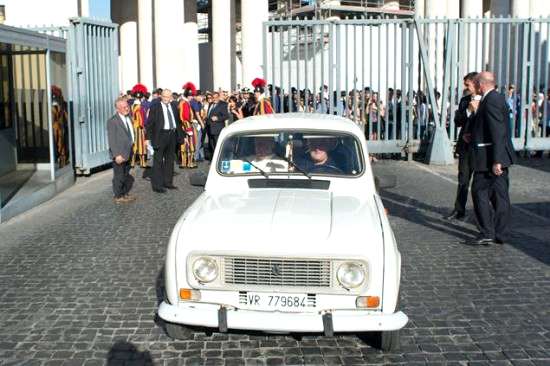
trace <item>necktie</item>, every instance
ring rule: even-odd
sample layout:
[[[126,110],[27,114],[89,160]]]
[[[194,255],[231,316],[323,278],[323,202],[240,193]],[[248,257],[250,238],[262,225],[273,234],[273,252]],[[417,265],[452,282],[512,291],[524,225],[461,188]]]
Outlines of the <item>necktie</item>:
[[[172,114],[171,114],[169,109],[170,107],[169,105],[165,105],[170,127],[170,129],[175,129],[175,125],[173,119]]]
[[[131,136],[131,131],[130,131],[128,116],[124,116],[124,124],[127,131],[130,136]]]

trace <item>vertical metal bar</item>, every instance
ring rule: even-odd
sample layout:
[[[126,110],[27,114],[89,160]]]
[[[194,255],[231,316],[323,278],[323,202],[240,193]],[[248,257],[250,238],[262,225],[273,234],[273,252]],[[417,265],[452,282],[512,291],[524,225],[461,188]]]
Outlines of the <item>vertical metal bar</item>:
[[[521,100],[520,127],[520,137],[523,141],[525,148],[530,135],[526,131],[532,120],[531,113],[529,106],[531,97],[531,92],[529,89],[530,84],[527,79],[528,78],[527,69],[529,68],[528,63],[528,52],[524,49],[522,53],[522,75],[521,79],[522,83],[521,90]],[[523,38],[523,44],[527,45],[529,41],[531,28],[531,22],[524,23]]]
[[[542,56],[542,41],[541,43],[542,35],[542,20],[534,24],[538,24],[538,28],[539,29],[535,28],[537,35],[538,33],[538,38],[539,42],[535,46],[535,51],[537,54],[537,58],[536,56],[537,61],[535,65],[533,65],[533,69],[536,70],[536,76],[534,85],[536,89],[536,93],[537,97],[536,104],[537,118],[539,114],[540,116],[540,111],[538,105],[538,97],[540,92],[541,92],[540,88],[542,84],[540,77],[542,64],[541,60]],[[541,137],[540,135],[536,137]]]
[[[345,28],[345,88],[344,107],[343,105],[344,111],[344,116],[350,118],[349,111],[350,106],[349,95],[349,45],[348,47],[349,39],[349,25],[350,24],[346,23]],[[348,19],[346,16],[346,20]]]
[[[399,108],[401,113],[400,130],[401,143],[406,142],[407,138],[405,135],[406,119],[407,121],[406,115],[405,104],[406,104],[404,99],[406,95],[406,78],[402,76],[406,74],[406,66],[404,53],[403,46],[400,53],[401,65],[401,99]],[[401,28],[401,44],[405,45],[407,40],[406,35],[405,28],[403,25]]]
[[[335,54],[336,60],[335,70],[336,74],[336,85],[335,92],[336,90],[336,95],[334,99],[334,106],[335,110],[333,114],[338,114],[338,108],[341,96],[341,63],[342,65],[341,58],[341,31],[342,25],[337,23],[335,24],[336,32],[336,56]],[[347,61],[347,56],[346,59]]]
[[[328,63],[328,80],[329,94],[328,98],[329,102],[328,109],[329,114],[333,114],[334,110],[334,61],[334,29],[335,25],[332,23],[328,24],[329,30],[329,40]]]
[[[292,31],[292,27],[288,25],[287,26],[287,56],[288,76],[288,111],[291,112],[292,110],[292,69],[291,71],[292,63],[292,39],[291,35]]]
[[[396,125],[397,107],[396,102],[397,80],[397,76],[396,78],[397,72],[397,46],[394,46],[394,58],[393,62],[394,70],[393,74],[394,74],[393,84],[392,117],[392,122],[391,120],[392,128],[392,136],[388,138],[392,140],[396,139],[396,132],[397,123]],[[394,45],[398,44],[398,32],[401,28],[400,24],[398,28],[398,23],[394,23]],[[389,135],[388,131],[385,135]]]
[[[262,22],[262,40],[263,44],[262,57],[262,78],[269,80],[268,83],[272,85],[271,90],[268,90],[269,94],[269,98],[272,106],[274,105],[273,96],[273,86],[274,84],[273,79],[269,79],[268,70],[268,58],[267,51],[268,47],[267,40],[267,32],[268,28],[267,26],[267,22]],[[241,87],[242,89],[248,81],[243,80]]]
[[[353,84],[353,97],[352,104],[353,118],[354,122],[358,123],[357,114],[357,104],[358,100],[357,83],[357,48],[358,50],[357,41],[357,24],[354,23],[353,28],[353,53],[354,57],[353,62],[353,77],[354,75]],[[364,46],[364,42],[361,47],[362,49]],[[355,21],[355,16],[354,19]]]
[[[546,132],[549,127],[547,124],[548,118],[548,104],[550,97],[548,93],[548,77],[549,79],[548,69],[550,65],[549,61],[550,49],[550,25],[546,19],[545,23],[546,27],[546,59],[544,65],[544,78],[545,84],[543,92],[545,96],[544,102],[543,103],[544,107],[543,118],[543,137],[547,136]]]
[[[456,134],[454,121],[454,117],[456,105],[456,96],[458,85],[457,79],[459,80],[457,76],[459,69],[458,64],[459,60],[458,56],[459,50],[459,40],[455,40],[450,46],[453,50],[451,55],[450,92],[450,100],[449,107],[450,111],[448,125],[449,123],[449,133],[451,141],[456,141]],[[456,28],[462,23],[454,21],[448,25],[453,28],[453,33],[459,37],[461,36],[460,27],[457,32]]]
[[[280,105],[275,102],[276,87],[281,84],[276,81],[275,72],[276,67],[275,66],[275,49],[276,51],[275,34],[277,29],[275,26],[271,26],[271,66],[271,82],[272,86],[271,95],[272,106],[274,107],[274,113],[280,113],[279,109]]]
[[[309,112],[308,108],[309,94],[308,92],[309,88],[309,69],[308,65],[309,59],[309,26],[305,25],[304,28],[304,77],[305,75],[304,82],[304,112]]]
[[[280,114],[284,111],[284,92],[285,88],[284,83],[284,77],[283,60],[284,54],[283,56],[284,50],[284,28],[281,26],[278,27],[279,39],[279,66],[278,70],[279,70],[280,82],[279,109]]]
[[[499,25],[499,36],[498,49],[499,47],[498,54],[498,74],[497,85],[500,86],[500,87],[502,91],[503,73],[503,64],[508,60],[504,60],[502,56],[503,56],[504,52],[503,48],[503,43],[504,23],[500,22]],[[502,15],[498,18],[502,21]]]
[[[473,70],[480,70],[481,72],[481,68],[477,65],[480,65],[482,62],[479,57],[480,55],[478,44],[479,42],[479,29],[481,24],[482,24],[478,17],[477,19],[476,17],[475,30],[475,43],[474,45],[470,45],[470,47],[474,47],[475,51],[475,64]]]
[[[51,69],[50,71],[51,63],[50,61],[51,55],[50,49],[46,49],[46,58],[45,62],[46,68],[46,81],[47,111],[49,143],[50,167],[50,179],[55,182],[55,154],[54,149],[53,126],[52,115],[51,100]]]
[[[504,92],[506,93],[508,86],[510,82],[510,71],[511,49],[512,44],[511,43],[512,38],[511,37],[511,28],[512,22],[507,22],[509,23],[506,23],[507,32],[506,59],[505,79],[504,88]]]
[[[519,90],[518,79],[519,69],[518,71],[519,57],[519,44],[520,32],[520,28],[523,29],[523,27],[521,23],[516,23],[515,26],[515,37],[514,43],[515,41],[514,52],[514,62],[513,66],[514,78],[514,84],[516,88],[516,96]],[[514,127],[515,129],[515,124],[517,119],[515,115],[514,118]],[[517,113],[517,104],[516,106],[516,115]]]
[[[300,25],[296,25],[296,40],[297,38],[296,47],[296,53],[295,51],[296,59],[296,82],[297,94],[296,96],[297,100],[295,101],[296,105],[296,111],[299,111],[300,103],[300,92],[301,88],[300,77],[300,68],[301,52],[300,29]]]
[[[317,97],[318,93],[316,87],[317,89],[316,77],[317,71],[316,66],[317,68],[316,58],[317,60],[317,30],[318,26],[313,24],[312,31],[313,50],[312,52],[313,56],[312,57],[312,91],[313,95],[312,106],[313,112],[317,112]]]
[[[411,22],[407,23],[403,23],[404,30],[407,29],[408,37],[408,65],[407,69],[408,81],[408,102],[409,124],[409,138],[408,140],[411,144],[414,139],[413,132],[413,111],[414,105],[413,101],[414,97],[413,82],[413,57],[414,53],[413,46],[414,39],[413,34],[412,23]],[[413,156],[413,149],[409,145],[407,160],[412,162]],[[418,123],[417,128],[418,130]]]
[[[321,71],[320,80],[321,84],[320,93],[321,111],[322,113],[326,113],[327,109],[326,110],[327,107],[326,102],[324,98],[324,90],[325,80],[324,75],[325,71],[324,50],[325,27],[325,26],[326,25],[322,24],[321,29],[322,29],[321,38]]]
[[[363,26],[362,43],[363,43],[362,52],[362,78],[361,95],[362,93],[361,102],[361,119],[363,126],[364,130],[367,126],[366,105],[367,101],[366,98],[365,87],[371,82],[371,76],[369,76],[369,83],[367,84],[365,81],[365,54],[366,50],[365,43],[365,26]],[[369,48],[373,50],[372,41],[372,30],[373,24],[368,22],[369,38]],[[369,64],[369,69],[372,73],[372,60],[371,60]],[[372,54],[369,51],[369,57],[372,59]],[[368,20],[372,19],[370,16]]]

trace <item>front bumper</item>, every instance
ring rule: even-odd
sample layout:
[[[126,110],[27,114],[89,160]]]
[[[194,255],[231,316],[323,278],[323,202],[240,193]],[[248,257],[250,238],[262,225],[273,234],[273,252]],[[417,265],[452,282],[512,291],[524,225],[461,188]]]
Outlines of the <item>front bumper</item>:
[[[255,330],[267,332],[323,332],[329,335],[334,332],[392,331],[400,329],[405,326],[409,318],[401,311],[391,314],[385,314],[378,312],[371,312],[364,310],[335,310],[324,314],[316,313],[295,313],[273,312],[226,308],[218,304],[191,302],[179,303],[177,306],[162,302],[157,313],[162,319],[168,322],[179,324],[217,328],[224,332],[228,329]]]

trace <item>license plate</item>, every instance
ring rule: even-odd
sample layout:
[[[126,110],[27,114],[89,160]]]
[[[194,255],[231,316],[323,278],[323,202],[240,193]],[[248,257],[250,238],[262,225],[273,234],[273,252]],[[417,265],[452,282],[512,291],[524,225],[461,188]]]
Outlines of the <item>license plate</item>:
[[[311,307],[308,300],[308,296],[305,294],[272,293],[271,293],[246,292],[248,293],[241,295],[241,304],[246,305],[246,307],[251,309],[273,311],[275,310],[289,312],[298,312],[306,310]]]

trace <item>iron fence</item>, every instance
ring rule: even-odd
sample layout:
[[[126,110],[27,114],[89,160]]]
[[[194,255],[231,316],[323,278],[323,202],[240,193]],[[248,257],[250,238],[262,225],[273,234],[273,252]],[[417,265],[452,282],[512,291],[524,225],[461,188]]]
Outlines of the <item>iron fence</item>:
[[[467,72],[488,70],[494,72],[498,83],[497,90],[505,95],[510,109],[510,133],[516,150],[550,149],[550,91],[548,85],[550,61],[550,19],[483,18],[471,19],[408,19],[386,18],[382,19],[295,20],[267,21],[264,25],[264,74],[270,83],[271,98],[277,112],[298,111],[337,114],[348,117],[364,127],[370,150],[375,153],[396,152],[411,154],[432,141],[435,131],[441,128],[450,141],[454,142],[458,134],[454,121],[454,115],[463,92],[462,78]]]

